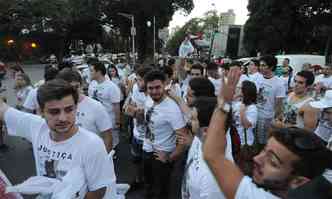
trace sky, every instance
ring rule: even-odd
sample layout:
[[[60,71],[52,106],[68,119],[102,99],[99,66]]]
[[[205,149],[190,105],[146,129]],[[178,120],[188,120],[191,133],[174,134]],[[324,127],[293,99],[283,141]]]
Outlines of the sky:
[[[185,16],[180,12],[176,12],[173,17],[173,19],[170,23],[170,28],[174,28],[176,26],[182,26],[188,21],[192,18],[197,17],[202,17],[204,13],[210,10],[217,9],[218,12],[227,12],[229,8],[230,9],[233,9],[236,15],[236,24],[240,24],[240,25],[244,24],[248,17],[247,18],[248,13],[247,8],[248,0],[193,0],[194,2],[195,7],[192,11],[190,15],[186,16]],[[212,5],[214,4],[215,6]]]

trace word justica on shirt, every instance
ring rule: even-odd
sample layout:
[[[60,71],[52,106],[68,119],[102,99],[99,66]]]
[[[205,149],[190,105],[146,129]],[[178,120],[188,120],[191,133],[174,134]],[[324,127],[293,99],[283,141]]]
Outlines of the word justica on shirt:
[[[40,145],[37,149],[38,151],[43,152],[48,154],[49,158],[54,159],[60,160],[58,159],[67,160],[72,160],[73,158],[71,153],[62,152],[58,152],[50,149],[43,145]]]

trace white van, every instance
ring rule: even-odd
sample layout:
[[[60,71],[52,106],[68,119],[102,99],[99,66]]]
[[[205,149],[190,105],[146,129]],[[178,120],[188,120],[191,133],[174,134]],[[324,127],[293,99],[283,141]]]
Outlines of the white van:
[[[326,62],[325,56],[315,55],[300,54],[296,55],[292,54],[280,55],[275,56],[278,60],[278,66],[281,66],[284,59],[287,58],[290,60],[289,66],[290,65],[294,70],[295,75],[298,72],[302,70],[302,67],[304,63],[309,63],[312,65],[318,65],[323,66],[327,63]]]

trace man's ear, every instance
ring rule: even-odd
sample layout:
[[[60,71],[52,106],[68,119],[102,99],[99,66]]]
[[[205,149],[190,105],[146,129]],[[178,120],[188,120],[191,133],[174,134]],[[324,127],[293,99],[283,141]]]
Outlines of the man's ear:
[[[290,187],[291,189],[295,189],[309,182],[310,180],[309,178],[302,176],[297,176],[293,178],[290,182]]]

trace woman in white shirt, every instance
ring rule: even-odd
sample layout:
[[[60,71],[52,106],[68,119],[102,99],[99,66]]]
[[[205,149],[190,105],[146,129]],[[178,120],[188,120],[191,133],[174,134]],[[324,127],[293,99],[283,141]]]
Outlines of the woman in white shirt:
[[[28,75],[24,73],[20,73],[15,75],[15,83],[14,90],[15,88],[16,98],[17,102],[16,107],[18,110],[22,110],[23,106],[23,104],[29,93],[33,88],[31,85],[31,81]]]
[[[235,121],[235,126],[240,137],[241,143],[241,145],[253,145],[254,141],[254,132],[253,132],[256,125],[257,119],[257,106],[256,108],[257,91],[255,83],[254,83],[250,81],[246,80],[242,82],[241,89],[241,99],[242,100],[233,102],[232,109],[233,107],[233,117]]]

